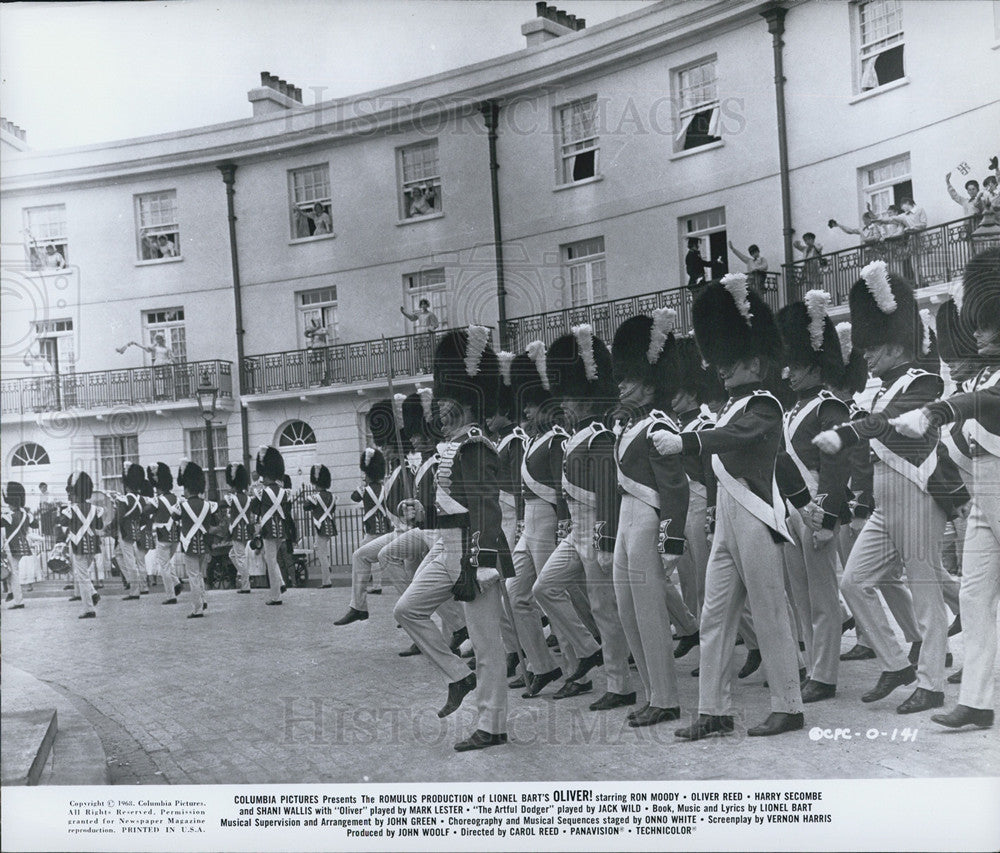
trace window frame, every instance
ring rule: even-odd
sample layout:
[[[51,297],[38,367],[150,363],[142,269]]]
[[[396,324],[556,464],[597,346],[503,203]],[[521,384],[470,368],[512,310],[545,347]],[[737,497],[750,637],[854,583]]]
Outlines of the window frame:
[[[142,313],[142,324],[146,345],[152,345],[155,334],[160,331],[165,332],[166,339],[169,343],[174,363],[182,364],[187,362],[186,334],[186,323],[183,306],[167,308],[145,309]],[[150,316],[157,314],[165,315],[163,319],[150,322]],[[144,365],[149,361],[149,352],[143,351]],[[172,313],[181,315],[179,317],[169,318],[165,316]]]
[[[598,114],[599,101],[596,93],[569,101],[554,108],[554,126],[556,130],[556,187],[567,187],[597,180],[601,177],[600,166],[600,141]],[[567,141],[565,134],[567,127],[566,115],[575,108],[592,103],[590,135],[586,135]],[[591,175],[576,179],[572,178],[577,156],[593,152],[593,169]],[[572,128],[573,122],[571,117],[568,126]]]
[[[444,215],[439,146],[438,138],[434,138],[398,147],[396,151],[397,175],[397,187],[399,222],[404,223],[415,222]],[[433,149],[434,155],[435,174],[423,174],[420,178],[406,179],[406,158],[407,152]],[[410,199],[408,193],[421,184],[430,186],[434,191],[434,203],[430,212],[407,215]]]
[[[900,0],[856,0],[851,6],[853,37],[855,43],[854,64],[855,95],[867,95],[907,79],[906,74],[905,56],[906,32],[903,22],[903,8]],[[865,8],[894,3],[895,10],[894,14],[900,23],[898,30],[891,32],[869,42],[865,42]],[[865,86],[868,68],[866,63],[871,62],[870,68],[875,74],[875,63],[880,55],[896,48],[902,48],[902,72],[900,76],[884,82],[878,81],[876,73],[876,85]]]
[[[167,189],[133,195],[136,227],[136,240],[137,264],[154,264],[176,262],[183,259],[180,241],[179,212],[176,189]],[[145,219],[144,204],[156,198],[170,199],[171,206],[170,211],[173,221],[147,225]],[[173,244],[176,255],[145,257],[150,252],[146,247],[146,241],[149,236],[167,236]]]
[[[571,307],[581,307],[607,301],[608,297],[607,292],[606,243],[603,235],[596,236],[560,245],[560,256],[569,293]],[[575,269],[584,271],[583,285],[586,291],[586,300],[579,301],[573,278]],[[600,250],[572,257],[573,252],[589,244],[596,244],[599,240]],[[599,281],[595,273],[595,267],[598,263],[602,269],[602,292],[595,294],[595,282]]]
[[[123,468],[125,461],[139,463],[138,434],[125,434],[99,435],[95,436],[98,460],[97,471],[101,489],[106,492],[115,491],[124,491],[123,476]],[[117,443],[117,446],[111,448],[111,452],[105,449],[105,441]],[[105,475],[106,469],[117,473]],[[104,464],[108,461],[112,461],[111,467]]]
[[[402,275],[404,302],[409,305],[409,313],[416,314],[419,310],[419,302],[426,297],[430,302],[431,311],[438,318],[438,331],[449,328],[447,296],[449,292],[446,267],[436,267]],[[418,334],[417,324],[404,317],[407,328],[407,334]],[[440,281],[427,279],[432,275],[436,278],[440,275]]]
[[[69,262],[68,251],[68,227],[65,202],[48,205],[38,205],[22,208],[22,219],[25,235],[25,255],[28,268],[33,271],[44,273],[56,273],[68,266]],[[34,233],[42,223],[32,222],[33,216],[43,211],[61,211],[61,219],[49,220],[44,223],[45,229],[49,230],[54,222],[61,225],[61,235],[49,233],[39,239]],[[46,267],[43,262],[46,253],[44,248],[49,245],[54,246],[63,259],[64,263],[63,267]],[[33,259],[33,251],[35,246],[41,247],[37,262]]]
[[[294,451],[306,447],[315,447],[318,443],[314,428],[307,422],[301,419],[293,419],[284,424],[278,432],[276,439],[276,446],[284,452],[289,450]],[[290,428],[299,424],[303,425],[309,432],[302,431],[302,437],[307,438],[311,436],[311,440],[296,441],[292,443],[282,443],[286,433]]]
[[[877,194],[885,192],[892,193],[894,187],[906,181],[912,182],[913,176],[911,154],[907,152],[877,161],[871,164],[867,164],[858,168],[859,194],[859,207],[862,215],[867,209],[873,197]],[[908,168],[905,174],[897,175],[892,175],[882,180],[869,184],[866,179],[869,172],[879,168],[890,167],[894,164],[905,160]],[[878,210],[873,207],[873,214],[878,215],[884,213],[886,209]],[[894,198],[888,204],[895,203]]]
[[[51,465],[51,459],[50,455],[45,447],[37,442],[31,441],[25,441],[17,445],[11,453],[10,464],[11,468],[29,468],[46,466]],[[30,457],[20,451],[27,448],[37,448],[41,455],[36,458],[34,455]]]
[[[672,146],[675,154],[697,151],[722,141],[722,135],[718,132],[721,121],[721,100],[719,95],[718,54],[712,54],[672,69],[671,73],[673,93],[677,109],[678,132],[673,135]],[[691,126],[698,117],[707,112],[709,113],[704,142],[688,147],[686,143]],[[685,93],[692,90],[703,89],[710,85],[714,92],[714,97],[699,101],[690,105],[685,105]],[[711,79],[710,83],[704,79],[698,82],[685,85],[684,76],[707,66],[711,66]]]
[[[290,232],[290,242],[297,243],[332,238],[336,236],[332,220],[332,189],[329,162],[324,162],[287,170],[288,194],[288,212]],[[308,233],[300,236],[295,214],[305,207],[311,207],[318,203],[325,205],[327,214],[330,219],[330,231],[326,233]],[[326,195],[316,195],[300,201],[297,198],[296,176],[303,175],[308,172],[316,172],[325,178]],[[308,216],[300,213],[306,223],[307,228],[315,228]],[[322,186],[322,182],[314,182],[312,186]]]
[[[687,243],[688,239],[698,239],[701,245],[702,258],[708,261],[707,266],[711,267],[713,260],[710,238],[712,234],[722,233],[728,235],[728,230],[725,205],[695,212],[678,218],[678,230],[680,254],[680,263],[682,276],[681,281],[686,282],[688,278],[686,268]],[[704,225],[691,229],[687,226],[693,222],[697,224],[700,217],[704,217]],[[728,269],[728,246],[725,257],[726,265]],[[710,218],[714,215],[718,220],[714,224]]]
[[[321,319],[327,321],[322,324],[327,330],[327,342],[320,346],[330,346],[339,343],[339,326],[338,297],[337,286],[334,284],[302,291],[295,292],[297,332],[302,349],[310,349],[310,343],[305,334],[308,315],[318,311]],[[305,297],[326,294],[327,298],[306,302]]]
[[[205,439],[207,426],[202,426],[184,429],[184,437],[186,456],[191,461],[200,466],[207,476],[209,472],[207,465],[207,443]],[[214,468],[219,483],[218,476],[224,474],[228,464],[229,448],[228,427],[224,424],[212,423],[211,427],[213,431],[213,449],[216,463]],[[196,447],[192,441],[195,436],[200,436],[202,443],[200,447]]]

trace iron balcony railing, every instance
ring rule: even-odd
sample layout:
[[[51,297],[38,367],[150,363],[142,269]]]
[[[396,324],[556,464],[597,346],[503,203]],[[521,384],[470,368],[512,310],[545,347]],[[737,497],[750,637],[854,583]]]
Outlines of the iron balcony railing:
[[[912,282],[919,288],[959,278],[969,259],[981,248],[972,234],[977,223],[976,218],[964,218],[885,240],[825,254],[815,259],[801,260],[785,267],[786,301],[802,300],[804,293],[811,289],[824,289],[832,295],[835,304],[846,304],[852,286],[860,277],[862,268],[875,259],[885,260],[890,270]]]
[[[205,376],[218,390],[220,398],[232,398],[232,363],[227,361],[211,360],[148,367],[61,374],[4,380],[0,384],[0,411],[4,414],[20,414],[79,409],[86,410],[114,408],[124,406],[147,405],[196,399],[196,391]]]
[[[507,321],[507,339],[510,350],[521,353],[531,341],[542,340],[548,345],[575,326],[586,323],[592,326],[595,335],[610,345],[617,327],[628,318],[641,314],[648,314],[658,308],[672,308],[678,312],[678,331],[683,334],[691,330],[691,305],[698,292],[682,286],[623,298],[514,318]],[[766,273],[764,287],[756,290],[776,313],[780,306],[780,284],[778,273]]]
[[[258,394],[384,381],[391,370],[394,377],[415,377],[431,374],[436,342],[447,330],[338,344],[312,348],[245,356],[240,377],[242,394]]]

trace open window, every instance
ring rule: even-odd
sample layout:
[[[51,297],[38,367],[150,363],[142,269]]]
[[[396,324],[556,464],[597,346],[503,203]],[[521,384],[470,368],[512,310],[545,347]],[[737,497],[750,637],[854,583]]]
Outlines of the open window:
[[[305,239],[313,237],[333,236],[329,171],[328,163],[289,171],[290,215],[291,239]]]
[[[398,149],[398,163],[400,179],[399,198],[401,219],[408,220],[443,213],[443,205],[437,140],[430,140]]]
[[[597,95],[562,106],[558,110],[559,146],[560,167],[559,184],[569,184],[593,178],[598,175],[599,138],[597,132]]]
[[[139,195],[135,197],[137,228],[137,256],[140,261],[154,261],[181,257],[181,250],[176,193],[175,189]]]
[[[675,71],[674,78],[675,95],[678,108],[679,127],[674,142],[674,151],[686,151],[719,141],[720,108],[716,75],[716,57],[711,57]]]
[[[898,0],[868,0],[857,5],[858,45],[858,69],[859,91],[864,93],[904,77],[904,36],[902,14],[902,3]]]
[[[26,257],[30,268],[35,271],[55,271],[65,267],[69,261],[65,204],[58,204],[23,209],[23,215]]]

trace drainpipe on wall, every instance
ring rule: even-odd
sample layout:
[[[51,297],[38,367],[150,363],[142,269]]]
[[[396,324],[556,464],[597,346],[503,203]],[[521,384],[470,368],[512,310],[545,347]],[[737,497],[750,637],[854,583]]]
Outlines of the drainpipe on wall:
[[[790,183],[784,89],[785,83],[783,68],[783,36],[785,29],[784,25],[787,9],[780,6],[775,6],[760,13],[767,22],[768,29],[772,36],[775,96],[776,101],[779,161],[784,247],[784,260],[787,280],[787,270],[794,261],[790,192]],[[788,280],[785,285],[786,300],[788,296]]]
[[[507,349],[507,328],[505,280],[500,212],[497,150],[499,106],[496,101],[491,100],[482,103],[480,107],[488,132],[493,226],[497,285],[498,320],[500,349]]]
[[[248,411],[241,400],[242,390],[242,373],[244,361],[244,339],[245,331],[243,323],[241,288],[237,245],[235,203],[235,180],[236,164],[226,163],[218,166],[226,187],[227,209],[235,308],[237,362],[234,378],[236,385],[234,392],[239,407],[243,464],[250,470]]]

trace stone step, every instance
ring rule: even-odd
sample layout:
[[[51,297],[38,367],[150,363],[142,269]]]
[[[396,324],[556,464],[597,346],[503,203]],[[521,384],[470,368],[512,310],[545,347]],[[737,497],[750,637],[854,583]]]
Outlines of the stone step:
[[[0,721],[3,732],[3,748],[0,754],[0,785],[38,785],[48,760],[58,731],[58,716],[55,708],[40,708],[2,714]]]

